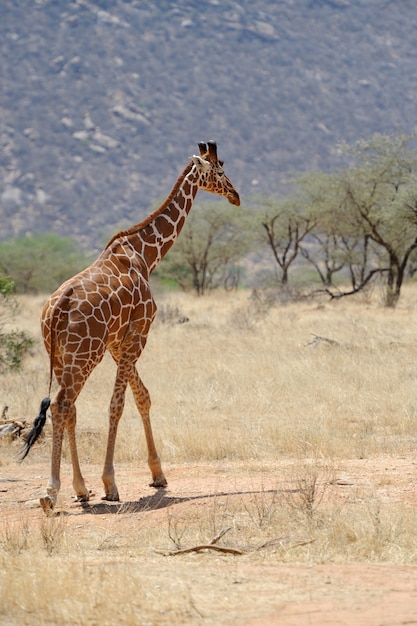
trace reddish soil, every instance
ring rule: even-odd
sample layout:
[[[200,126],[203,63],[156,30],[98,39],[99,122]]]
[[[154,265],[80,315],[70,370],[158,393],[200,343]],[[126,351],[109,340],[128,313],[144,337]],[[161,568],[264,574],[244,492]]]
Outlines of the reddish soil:
[[[264,626],[276,624],[283,626],[343,626],[389,626],[417,624],[417,566],[410,565],[355,563],[289,564],[269,559],[259,563],[240,557],[224,557],[219,566],[219,576],[230,567],[235,577],[230,593],[230,616],[222,623],[251,626]],[[133,469],[125,463],[115,469],[122,503],[106,503],[101,501],[100,467],[96,466],[83,466],[84,474],[98,492],[84,508],[73,502],[70,469],[67,463],[63,464],[62,500],[68,524],[95,525],[99,515],[101,527],[118,512],[118,533],[130,533],[139,514],[145,516],[149,525],[166,522],[166,507],[170,506],[183,517],[194,516],[214,497],[243,498],[266,488],[267,482],[277,488],[280,472],[284,465],[278,463],[261,471],[226,462],[221,464],[167,465],[165,470],[169,480],[169,489],[156,491],[147,487],[148,475],[146,468]],[[381,499],[407,506],[416,506],[416,466],[410,458],[380,458],[344,462],[343,470],[332,487],[334,497],[343,501],[361,486],[372,483]],[[43,515],[38,505],[38,498],[44,491],[48,476],[48,464],[29,461],[21,465],[9,462],[0,466],[0,523],[23,510],[31,518],[38,518]],[[199,618],[194,623],[215,623]]]

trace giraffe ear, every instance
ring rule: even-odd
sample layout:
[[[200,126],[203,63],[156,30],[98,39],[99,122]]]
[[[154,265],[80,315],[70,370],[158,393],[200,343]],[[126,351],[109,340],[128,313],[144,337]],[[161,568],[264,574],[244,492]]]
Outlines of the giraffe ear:
[[[207,171],[210,167],[210,163],[206,160],[201,157],[202,156],[192,155],[191,159],[200,171]]]

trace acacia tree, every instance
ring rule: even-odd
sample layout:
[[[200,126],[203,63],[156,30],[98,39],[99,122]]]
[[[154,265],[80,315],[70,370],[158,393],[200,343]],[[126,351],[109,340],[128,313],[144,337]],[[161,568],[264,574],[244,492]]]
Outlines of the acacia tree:
[[[399,298],[407,266],[413,251],[417,249],[417,155],[409,149],[409,144],[414,140],[413,136],[398,135],[394,137],[374,136],[369,142],[359,142],[351,152],[359,160],[359,165],[348,169],[340,173],[340,186],[344,208],[352,223],[363,236],[363,247],[366,252],[367,267],[358,283],[350,292],[355,293],[363,288],[376,273],[386,275],[385,305],[389,307],[395,307]]]
[[[312,247],[301,247],[301,253],[308,262],[313,265],[322,283],[327,287],[333,286],[334,276],[340,272],[346,265],[346,260],[341,252],[340,243],[340,237],[334,232],[315,233],[313,232],[311,236]],[[320,258],[317,254],[317,250],[321,251]]]
[[[300,247],[300,253],[315,269],[321,282],[327,287],[333,286],[334,277],[345,268],[347,262],[346,251],[340,229],[340,220],[337,216],[337,209],[340,199],[337,181],[330,175],[319,172],[312,172],[299,177],[294,181],[297,186],[299,204],[301,199],[305,211],[314,226],[302,241]]]
[[[295,197],[278,202],[274,202],[270,200],[263,200],[263,206],[268,207],[262,222],[264,233],[262,239],[269,247],[277,264],[281,271],[281,284],[285,286],[288,282],[289,269],[301,252],[301,243],[314,228],[316,224],[316,218],[310,211],[308,206]]]
[[[398,135],[393,137],[375,136],[366,142],[362,141],[346,151],[353,160],[353,165],[333,174],[306,175],[298,181],[304,195],[310,206],[310,215],[315,215],[316,225],[309,238],[302,246],[302,254],[316,269],[329,294],[333,297],[340,297],[362,291],[377,274],[385,279],[385,306],[394,307],[398,301],[407,266],[413,253],[417,248],[417,155],[408,147],[415,137]],[[342,271],[350,277],[351,287],[344,292],[334,287],[334,276]]]
[[[302,255],[315,269],[321,281],[328,292],[334,295],[329,288],[335,288],[335,278],[343,272],[343,279],[350,278],[352,289],[356,289],[363,282],[368,265],[369,249],[369,240],[360,225],[345,209],[344,194],[338,174],[327,174],[315,172],[298,177],[296,181],[301,195],[310,215],[314,216],[315,226],[309,235],[302,243],[300,250]]]

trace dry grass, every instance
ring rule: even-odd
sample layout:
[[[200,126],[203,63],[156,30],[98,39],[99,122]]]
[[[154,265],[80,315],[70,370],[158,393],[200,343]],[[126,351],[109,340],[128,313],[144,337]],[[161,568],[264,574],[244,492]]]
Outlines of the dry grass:
[[[396,311],[385,310],[377,305],[351,301],[322,304],[292,304],[273,309],[250,330],[241,321],[240,312],[246,309],[248,317],[252,314],[248,294],[223,295],[200,299],[178,294],[162,305],[189,317],[189,323],[156,322],[138,368],[151,393],[153,424],[163,459],[174,462],[200,460],[237,459],[270,460],[282,455],[336,458],[342,456],[362,458],[373,454],[414,450],[417,412],[417,399],[415,395],[417,331],[414,298],[415,287],[409,287]],[[107,412],[115,371],[113,362],[107,358],[94,372],[77,402],[82,453],[88,462],[102,462],[102,442],[106,438]],[[48,363],[40,340],[23,373],[3,376],[0,401],[9,405],[11,417],[31,419],[36,414],[40,400],[47,393]],[[142,435],[132,398],[128,392],[125,414],[120,426],[118,456],[121,461],[135,460],[145,454]],[[23,299],[21,326],[39,337],[38,323],[40,300]]]
[[[14,509],[3,519],[0,534],[0,624],[218,624],[222,607],[230,612],[222,623],[234,623],[242,598],[239,591],[243,568],[279,563],[367,562],[417,564],[417,520],[415,503],[389,501],[381,495],[391,486],[391,479],[380,476],[377,483],[356,479],[348,497],[341,497],[336,478],[354,463],[378,457],[412,457],[417,438],[416,287],[409,286],[396,311],[385,310],[375,302],[299,303],[273,308],[263,315],[253,309],[247,293],[218,295],[199,300],[179,293],[161,302],[167,313],[154,327],[138,367],[153,399],[152,416],[157,443],[163,461],[174,467],[209,463],[256,476],[257,486],[247,485],[247,491],[213,492],[203,505],[170,507],[159,512],[157,523],[150,523],[149,513],[120,509],[120,515],[98,516],[94,524],[69,524],[65,517],[35,519]],[[114,375],[114,365],[108,358],[95,371],[77,402],[81,466],[103,462],[108,407]],[[8,403],[10,417],[33,419],[48,385],[48,362],[39,343],[22,373],[2,377],[0,404]],[[140,421],[129,393],[119,432],[116,463],[129,465],[147,462]],[[231,528],[219,544],[235,546],[245,553],[241,558],[209,553],[165,558],[155,552],[207,543],[223,528]],[[38,323],[41,300],[22,299],[20,326],[39,336]],[[49,436],[31,452],[32,462],[49,463]],[[0,467],[14,463],[15,451],[0,444]],[[188,323],[176,324],[177,313],[190,319]],[[415,468],[410,468],[410,481],[415,483]]]

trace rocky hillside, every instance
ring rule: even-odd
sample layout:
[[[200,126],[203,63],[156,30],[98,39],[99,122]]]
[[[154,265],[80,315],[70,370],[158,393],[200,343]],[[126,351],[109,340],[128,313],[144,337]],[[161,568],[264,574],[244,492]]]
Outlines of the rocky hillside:
[[[375,133],[413,132],[416,122],[417,80],[417,13],[414,0],[129,0],[9,0],[0,2],[0,238],[49,230],[76,237],[85,247],[96,248],[115,228],[139,221],[156,202],[163,200],[200,139],[216,138],[229,175],[244,199],[257,194],[277,194],[280,182],[294,170],[329,169],[338,163],[337,142],[352,142]]]

